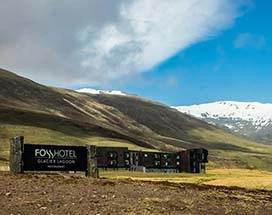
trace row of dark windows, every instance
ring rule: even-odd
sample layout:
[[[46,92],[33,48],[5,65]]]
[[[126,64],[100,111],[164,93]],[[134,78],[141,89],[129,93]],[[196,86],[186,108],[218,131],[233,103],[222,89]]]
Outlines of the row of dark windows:
[[[136,151],[130,151],[126,148],[111,147],[107,148],[105,147],[98,149],[97,158],[98,163],[98,167],[103,168],[129,168],[133,166],[143,166],[147,168],[169,168],[183,170],[185,169],[190,172],[198,172],[201,163],[206,163],[208,160],[207,155],[208,157],[208,151],[204,149],[194,149],[186,151],[175,153],[150,152]]]

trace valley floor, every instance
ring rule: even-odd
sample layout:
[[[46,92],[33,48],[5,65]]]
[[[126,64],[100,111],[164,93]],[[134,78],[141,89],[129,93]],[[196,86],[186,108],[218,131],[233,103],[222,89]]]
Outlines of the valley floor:
[[[28,173],[21,175],[14,176],[6,172],[0,172],[0,215],[11,214],[55,214],[97,214],[166,214],[259,214],[272,214],[272,191],[264,190],[248,190],[243,188],[231,187],[224,187],[209,185],[202,185],[182,183],[174,183],[165,181],[146,181],[127,179],[109,179],[114,177],[114,172],[101,172],[102,179],[95,180],[84,177],[78,174],[32,174]]]
[[[154,173],[150,172],[146,173],[140,172],[118,171],[100,171],[100,176],[109,179],[128,179],[144,181],[163,182],[165,181],[173,183],[185,183],[201,185],[212,185],[216,186],[237,187],[248,189],[268,190],[272,191],[272,172],[258,170],[240,169],[210,169],[206,171],[206,174],[175,173]]]

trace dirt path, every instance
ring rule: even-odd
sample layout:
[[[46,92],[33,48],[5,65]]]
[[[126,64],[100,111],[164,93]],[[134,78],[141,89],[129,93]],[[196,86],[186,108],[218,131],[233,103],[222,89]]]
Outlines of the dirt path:
[[[0,172],[0,215],[12,214],[15,215],[19,214],[23,215],[36,214],[78,214],[82,215],[87,214],[97,215],[112,214],[174,214],[221,214],[248,214],[265,215],[272,214],[272,191],[249,191],[238,188],[226,188],[222,187],[189,185],[181,184],[143,182],[127,180],[110,180],[104,179],[96,180],[88,179],[84,177],[72,175],[62,175],[26,174],[17,176],[13,176],[7,173]]]

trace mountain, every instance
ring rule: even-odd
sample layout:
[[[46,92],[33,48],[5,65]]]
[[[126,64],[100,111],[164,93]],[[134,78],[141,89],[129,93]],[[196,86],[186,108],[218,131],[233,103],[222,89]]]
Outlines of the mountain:
[[[228,130],[248,137],[253,140],[268,144],[272,144],[272,104],[264,104],[256,102],[245,102],[223,101],[211,103],[198,105],[187,106],[183,106],[175,107],[179,111],[196,117],[205,121],[209,123],[220,127]]]
[[[16,135],[24,135],[27,143],[38,143],[79,145],[92,144],[103,146],[125,146],[131,149],[144,150],[154,150],[173,151],[196,147],[206,147],[209,151],[209,167],[239,167],[268,169],[272,170],[272,147],[259,144],[236,135],[232,134],[200,120],[180,112],[166,105],[131,95],[126,96],[106,93],[93,94],[89,93],[82,93],[71,90],[45,86],[32,81],[5,70],[0,70],[0,162],[7,162],[9,152],[9,138]]]

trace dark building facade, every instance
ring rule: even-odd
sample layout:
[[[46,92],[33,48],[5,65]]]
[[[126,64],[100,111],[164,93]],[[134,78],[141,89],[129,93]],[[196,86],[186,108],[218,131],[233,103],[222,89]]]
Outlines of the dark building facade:
[[[193,173],[201,173],[205,172],[205,165],[208,161],[208,150],[201,148],[190,149],[179,152],[170,153],[164,152],[137,151],[131,151],[124,147],[97,147],[97,160],[98,168],[106,168],[116,169],[123,168],[133,170],[139,167],[144,167],[148,171],[155,171],[153,170],[164,171],[186,172]]]
[[[96,155],[97,157],[97,163],[99,168],[129,168],[130,166],[130,154],[127,147],[97,147]]]
[[[208,161],[208,150],[203,148],[193,148],[195,149],[190,149],[181,152],[182,164],[182,168],[184,172],[197,173],[201,173],[205,172],[205,163],[209,162]]]

